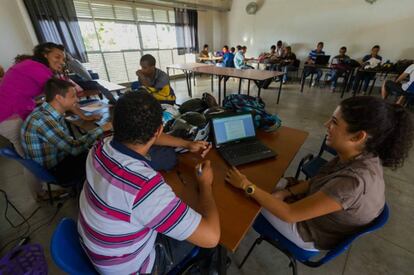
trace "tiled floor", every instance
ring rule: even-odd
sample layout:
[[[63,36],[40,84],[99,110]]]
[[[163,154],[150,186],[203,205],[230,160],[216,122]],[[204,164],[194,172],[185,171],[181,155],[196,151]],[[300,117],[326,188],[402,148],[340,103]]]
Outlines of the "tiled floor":
[[[414,274],[414,212],[411,207],[414,206],[414,172],[411,170],[414,164],[414,155],[413,153],[403,167],[397,171],[385,170],[386,186],[386,197],[391,209],[391,219],[384,228],[377,232],[361,238],[352,245],[351,249],[328,264],[317,269],[312,269],[299,264],[299,274],[375,274]],[[325,132],[323,123],[330,115],[340,101],[338,92],[333,94],[326,88],[305,88],[304,92],[300,94],[298,83],[292,83],[284,86],[280,104],[276,106],[276,84],[272,85],[270,89],[262,91],[262,96],[267,105],[268,111],[278,113],[282,119],[284,125],[305,130],[311,134],[288,169],[285,175],[293,175],[301,157],[311,152],[317,152]],[[232,264],[228,270],[228,274],[289,274],[288,261],[284,255],[265,243],[257,247],[241,270],[237,266],[258,234],[251,230],[241,244],[235,254],[231,254]],[[15,162],[0,158],[0,188],[7,191],[9,197],[27,217],[38,205],[31,197],[23,177],[23,169]],[[66,202],[51,224],[47,224],[31,235],[32,241],[43,244],[49,264],[50,274],[63,274],[53,263],[50,258],[49,247],[51,235],[56,225],[61,218],[66,216],[76,218],[78,207],[76,201],[72,199]],[[40,204],[41,208],[30,221],[31,230],[46,222],[53,216],[55,209],[47,204]],[[18,231],[11,228],[2,216],[0,222],[0,247],[26,230],[24,225]],[[210,78],[203,77],[197,80],[197,85],[194,90],[194,96],[200,96],[203,92],[210,91]],[[172,82],[178,97],[178,101],[182,102],[188,98],[184,80],[177,80]],[[228,92],[237,90],[237,82],[228,80]],[[3,217],[5,206],[4,199],[0,195],[0,213]],[[16,215],[9,210],[11,218],[18,222]],[[252,88],[253,95],[257,89]]]

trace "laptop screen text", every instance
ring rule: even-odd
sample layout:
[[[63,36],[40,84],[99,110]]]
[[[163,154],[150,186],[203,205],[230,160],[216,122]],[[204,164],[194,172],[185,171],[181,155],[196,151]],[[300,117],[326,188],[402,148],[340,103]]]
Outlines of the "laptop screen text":
[[[213,123],[215,139],[217,145],[223,144],[229,142],[238,140],[255,136],[255,131],[253,122],[251,114],[244,114],[240,115],[230,116],[218,118],[213,119]]]

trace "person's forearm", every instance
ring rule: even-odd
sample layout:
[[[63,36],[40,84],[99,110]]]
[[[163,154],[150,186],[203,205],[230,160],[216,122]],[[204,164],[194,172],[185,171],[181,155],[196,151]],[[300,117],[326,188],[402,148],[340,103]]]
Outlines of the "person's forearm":
[[[76,115],[78,115],[81,119],[85,119],[85,117],[87,117],[80,108],[79,105],[77,105],[73,107],[70,111]]]
[[[164,146],[176,147],[180,147],[187,148],[190,142],[181,138],[174,137],[170,135],[163,133],[162,133],[155,142],[155,145]]]
[[[291,213],[290,212],[291,208],[288,204],[283,201],[279,199],[275,198],[270,194],[257,187],[256,186],[254,194],[251,197],[257,201],[262,207],[266,209],[274,215],[284,221],[289,222],[293,222]]]
[[[404,80],[407,76],[407,74],[403,73],[396,79],[397,84],[398,83],[399,83]]]
[[[213,228],[216,234],[220,234],[220,224],[218,210],[214,199],[211,185],[199,184],[199,198],[197,208],[199,212],[203,217],[210,227]]]

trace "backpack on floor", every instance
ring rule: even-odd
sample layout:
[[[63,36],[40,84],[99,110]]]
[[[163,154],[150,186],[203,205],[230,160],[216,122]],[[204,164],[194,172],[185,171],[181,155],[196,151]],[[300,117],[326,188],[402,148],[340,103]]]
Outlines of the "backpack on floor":
[[[281,120],[276,114],[272,115],[265,111],[265,104],[261,98],[256,98],[251,96],[240,94],[233,94],[226,97],[223,102],[223,107],[229,110],[237,112],[248,112],[252,113],[255,125],[256,128],[260,128],[269,131],[277,129],[281,126]]]

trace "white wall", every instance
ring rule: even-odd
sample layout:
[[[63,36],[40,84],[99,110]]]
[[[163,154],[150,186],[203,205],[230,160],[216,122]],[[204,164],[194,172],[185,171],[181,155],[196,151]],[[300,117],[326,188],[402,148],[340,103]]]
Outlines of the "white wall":
[[[216,51],[221,50],[224,42],[227,38],[226,26],[225,25],[227,22],[227,12],[209,11],[198,11],[198,28],[199,46],[201,51],[204,44],[208,44],[210,48],[210,51]]]
[[[402,58],[414,58],[414,0],[379,0],[372,5],[362,0],[264,0],[262,5],[255,15],[248,15],[245,11],[245,6],[253,0],[238,0],[233,2],[231,10],[226,16],[227,26],[226,32],[228,38],[222,42],[233,45],[243,44],[248,47],[247,56],[256,56],[261,52],[266,51],[279,39],[292,46],[294,51],[300,59],[304,59],[308,52],[313,49],[318,41],[324,41],[326,54],[336,55],[340,46],[347,46],[349,55],[354,58],[361,58],[364,54],[368,53],[373,45],[378,44],[382,47],[380,53],[385,60],[394,60]]]
[[[32,48],[37,44],[37,40],[34,34],[34,31],[27,13],[24,7],[22,0],[0,0],[0,33],[1,37],[0,42],[0,64],[6,69],[12,64],[15,56],[19,54],[29,54],[32,52]]]

